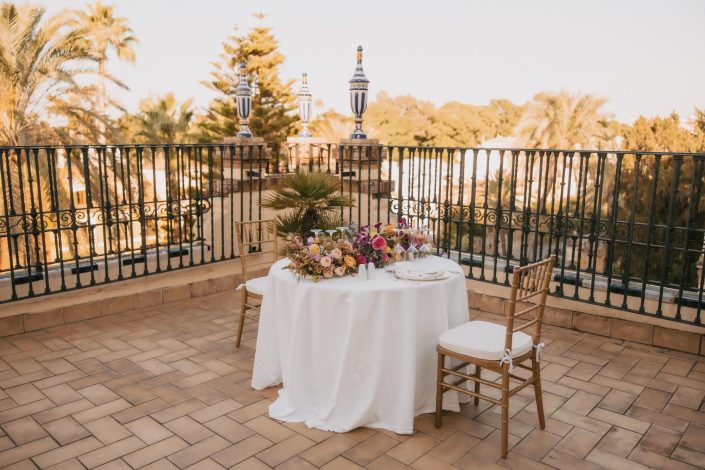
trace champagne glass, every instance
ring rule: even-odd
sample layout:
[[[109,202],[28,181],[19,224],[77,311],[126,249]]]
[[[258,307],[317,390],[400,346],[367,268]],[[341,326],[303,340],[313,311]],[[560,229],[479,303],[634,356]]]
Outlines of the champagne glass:
[[[414,248],[418,249],[419,235],[418,230],[414,228],[409,228],[408,231],[408,239],[409,245],[414,247]]]
[[[326,230],[326,234],[327,232],[329,236],[331,241],[333,241],[333,236],[337,230],[335,229],[330,229]]]
[[[428,243],[422,243],[419,249],[418,248],[419,256],[422,257],[426,257],[432,254],[432,251]]]
[[[419,255],[419,250],[415,247],[414,243],[410,241],[409,247],[406,251],[406,257],[407,261],[414,261],[418,259]]]
[[[318,243],[319,237],[321,232],[323,232],[323,230],[316,228],[314,228],[310,231],[314,233],[314,237],[316,241],[316,243]]]

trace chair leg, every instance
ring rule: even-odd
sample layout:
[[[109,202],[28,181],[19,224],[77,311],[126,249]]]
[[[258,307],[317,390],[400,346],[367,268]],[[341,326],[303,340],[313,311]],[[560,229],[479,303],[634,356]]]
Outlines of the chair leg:
[[[504,363],[502,371],[502,392],[501,427],[501,446],[502,458],[506,459],[508,451],[508,436],[509,390],[509,374],[508,365]]]
[[[542,398],[542,393],[540,371],[540,363],[536,362],[535,358],[532,358],[532,371],[534,383],[533,384],[535,395],[536,404],[539,420],[540,425],[540,429],[545,429],[545,422],[543,405]]]
[[[481,367],[476,365],[475,368],[475,372],[474,376],[479,379],[480,377],[481,379]],[[474,392],[477,394],[481,393],[480,392],[480,383],[479,381],[475,381],[474,388]],[[479,400],[480,400],[478,396],[474,396],[474,405],[477,406],[479,405]]]
[[[247,309],[246,305],[248,301],[247,289],[243,289],[240,319],[237,333],[236,342],[236,348],[240,347],[242,333],[244,328],[245,314]]]
[[[442,369],[444,366],[445,356],[439,353],[438,352],[437,373],[437,379],[436,402],[435,427],[438,428],[441,426],[442,412],[443,390],[442,384],[444,379],[444,375]]]

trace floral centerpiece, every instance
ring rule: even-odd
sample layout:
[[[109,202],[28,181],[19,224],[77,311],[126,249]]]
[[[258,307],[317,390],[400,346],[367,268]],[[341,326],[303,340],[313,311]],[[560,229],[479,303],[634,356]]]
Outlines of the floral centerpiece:
[[[287,235],[285,242],[285,252],[291,263],[285,267],[300,277],[314,279],[340,277],[356,273],[359,266],[373,263],[378,269],[392,262],[402,260],[398,253],[392,247],[403,246],[405,251],[411,246],[420,247],[427,243],[426,236],[418,232],[411,231],[403,218],[398,228],[390,224],[384,225],[379,223],[371,227],[352,224],[343,231],[340,238],[336,240],[331,236],[313,236],[304,241],[299,235]]]
[[[357,271],[358,261],[352,243],[346,240],[332,241],[334,240],[323,241],[317,237],[311,237],[305,242],[297,235],[286,236],[285,251],[291,263],[285,267],[299,276],[317,280],[323,278],[341,277]]]
[[[371,262],[378,268],[383,267],[390,262],[391,249],[388,238],[385,233],[379,231],[382,224],[375,224],[376,231],[372,231],[370,227],[364,226],[360,227],[353,237],[353,244],[356,250],[358,264],[366,264]]]

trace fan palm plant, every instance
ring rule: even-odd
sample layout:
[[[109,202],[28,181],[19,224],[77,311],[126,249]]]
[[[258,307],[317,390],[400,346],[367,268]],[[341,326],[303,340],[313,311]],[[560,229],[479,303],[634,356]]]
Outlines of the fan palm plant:
[[[339,180],[327,174],[298,171],[296,173],[286,177],[273,189],[271,194],[263,197],[262,206],[277,211],[285,211],[276,216],[278,233],[282,236],[293,233],[303,236],[310,235],[311,229],[317,228],[325,230],[334,228],[343,224],[343,219],[339,209],[343,207],[352,207],[354,203],[351,197],[341,193]]]

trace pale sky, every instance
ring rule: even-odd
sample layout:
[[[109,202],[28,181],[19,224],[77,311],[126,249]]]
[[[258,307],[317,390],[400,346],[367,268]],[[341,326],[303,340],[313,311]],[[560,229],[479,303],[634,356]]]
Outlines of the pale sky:
[[[237,28],[242,33],[260,22],[251,15],[259,11],[268,14],[262,23],[272,27],[286,61],[281,70],[283,78],[298,78],[307,71],[313,97],[341,112],[349,113],[348,82],[354,71],[356,46],[364,45],[364,65],[373,97],[382,89],[392,95],[408,94],[439,104],[450,101],[484,105],[492,98],[506,98],[521,104],[540,91],[577,91],[595,94],[609,100],[605,109],[624,121],[640,115],[666,115],[674,110],[686,118],[692,116],[695,105],[705,109],[705,0],[483,0],[352,0],[103,0],[116,5],[117,15],[128,17],[141,42],[137,47],[136,65],[111,62],[108,68],[131,87],[130,91],[115,93],[132,112],[141,98],[173,91],[179,100],[193,98],[197,107],[205,107],[213,96],[200,82],[208,79],[224,39]],[[82,7],[88,0],[42,0],[29,2],[46,6],[51,13],[65,7]]]

